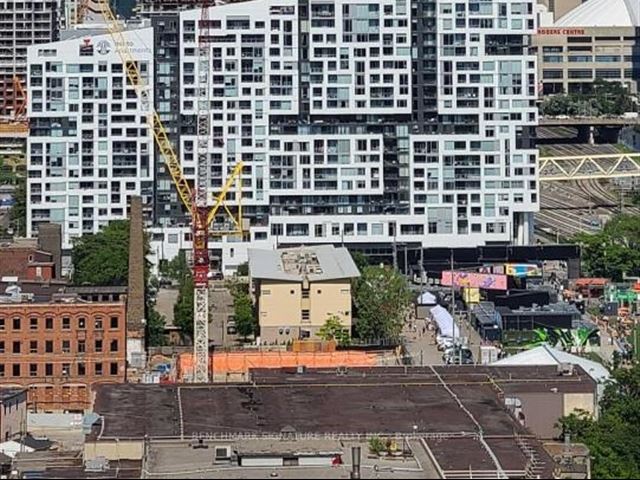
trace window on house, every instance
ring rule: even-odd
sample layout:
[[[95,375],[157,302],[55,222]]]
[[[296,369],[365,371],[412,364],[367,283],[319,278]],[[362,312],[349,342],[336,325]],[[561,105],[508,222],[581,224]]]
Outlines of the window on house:
[[[36,318],[30,318],[30,330],[37,330],[38,328],[38,319]]]
[[[0,364],[0,378],[6,377],[5,376],[5,366],[4,364]]]
[[[78,363],[77,366],[77,372],[78,376],[82,376],[86,375],[86,367],[85,363]]]
[[[53,330],[53,318],[49,317],[48,316],[45,320],[45,329],[49,330]]]
[[[53,364],[51,363],[46,363],[45,366],[45,376],[53,376]]]
[[[62,352],[65,353],[70,353],[70,341],[68,340],[63,340],[62,343]]]
[[[29,376],[32,377],[36,377],[38,374],[38,365],[34,363],[33,363],[29,365]]]
[[[97,376],[101,376],[103,373],[103,367],[102,363],[98,362],[100,363],[95,363],[95,375]]]
[[[5,352],[5,343],[4,341],[0,341],[0,354],[4,354]]]
[[[5,320],[4,318],[0,318],[0,331],[4,331],[5,329]]]
[[[17,354],[21,353],[21,342],[19,341],[14,341],[13,344],[12,352],[15,354]]]
[[[78,328],[81,329],[85,329],[86,327],[86,320],[84,317],[80,317],[78,320]]]
[[[62,375],[65,376],[70,376],[71,374],[71,368],[70,363],[63,363],[62,366]]]
[[[65,330],[69,330],[71,326],[70,318],[68,317],[63,317],[62,322],[62,329]]]
[[[112,340],[110,343],[110,351],[113,352],[117,352],[118,350],[118,340]]]
[[[117,375],[118,373],[118,363],[116,362],[111,362],[110,365],[110,375]]]
[[[97,330],[102,330],[103,328],[103,321],[102,317],[96,317],[95,319],[94,328]]]
[[[19,364],[13,364],[12,367],[12,376],[15,377],[20,377],[21,375],[21,365]]]
[[[13,318],[13,329],[16,330],[20,330],[21,328],[21,319],[17,317],[15,318]]]
[[[97,340],[99,339],[95,340],[95,352],[97,353],[101,353],[103,348],[103,344],[102,340]]]
[[[117,329],[118,327],[119,320],[118,317],[111,317],[110,320],[110,328],[113,329]]]
[[[35,354],[38,353],[38,342],[36,341],[30,341],[30,352],[31,354]]]
[[[53,353],[53,341],[51,340],[46,340],[45,343],[45,353]]]
[[[86,351],[86,341],[84,340],[78,340],[77,347],[77,352],[80,353],[85,353]]]

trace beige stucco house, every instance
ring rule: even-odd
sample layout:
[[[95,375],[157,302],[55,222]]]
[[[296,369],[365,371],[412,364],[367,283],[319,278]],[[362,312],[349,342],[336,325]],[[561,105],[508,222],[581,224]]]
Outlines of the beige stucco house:
[[[317,246],[275,250],[249,249],[249,272],[259,321],[261,342],[268,344],[281,344],[301,338],[317,338],[316,334],[330,316],[337,316],[345,327],[351,329],[352,319],[352,303],[351,280],[361,275],[346,248],[336,248],[330,244]]]

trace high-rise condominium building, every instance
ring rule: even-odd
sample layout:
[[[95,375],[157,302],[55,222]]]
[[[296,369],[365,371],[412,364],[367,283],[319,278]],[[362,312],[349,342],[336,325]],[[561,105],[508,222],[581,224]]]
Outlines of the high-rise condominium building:
[[[205,32],[199,9],[150,14],[155,32],[155,105],[175,143],[187,178],[207,174],[211,195],[218,193],[232,167],[241,159],[244,163],[242,200],[244,215],[252,224],[243,241],[232,236],[212,245],[212,255],[227,270],[246,261],[249,242],[258,246],[335,243],[362,248],[389,248],[393,242],[425,247],[470,246],[491,243],[528,243],[533,211],[538,210],[536,156],[530,132],[537,123],[535,57],[528,54],[529,40],[535,29],[534,2],[509,0],[458,3],[439,0],[257,0],[211,7]],[[161,161],[156,159],[152,246],[159,257],[170,257],[180,248],[190,248],[188,222]],[[212,129],[209,144],[209,169],[197,173],[196,115],[200,72],[197,40],[206,36],[209,51],[208,90]]]
[[[31,45],[50,42],[58,39],[59,33],[60,11],[59,0],[0,0],[0,119],[12,117],[14,100],[19,94],[15,87],[14,80],[14,75],[24,84],[25,80],[27,57],[27,47]]]
[[[111,36],[105,31],[76,30],[65,33],[65,39],[58,42],[30,47],[28,51],[28,66],[30,133],[27,146],[28,162],[27,206],[28,234],[33,235],[41,222],[62,223],[63,248],[70,248],[72,239],[87,233],[95,233],[111,220],[126,218],[131,195],[141,195],[149,213],[153,195],[154,158],[153,139],[146,122],[150,107],[142,105],[133,87],[128,84],[127,77]],[[148,27],[124,32],[129,47],[138,60],[141,73],[149,89],[153,91],[153,29]]]

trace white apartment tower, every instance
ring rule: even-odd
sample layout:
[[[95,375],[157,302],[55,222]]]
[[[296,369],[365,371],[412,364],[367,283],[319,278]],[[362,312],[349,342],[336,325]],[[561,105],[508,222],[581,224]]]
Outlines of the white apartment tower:
[[[254,0],[215,6],[208,11],[208,29],[211,124],[208,171],[197,173],[196,122],[199,70],[197,45],[201,33],[201,11],[154,8],[151,17],[156,56],[153,70],[156,107],[177,149],[186,176],[207,175],[211,196],[218,192],[229,172],[240,159],[244,162],[242,204],[252,229],[244,239],[230,237],[211,243],[213,257],[227,271],[246,261],[248,244],[261,247],[322,243],[375,248],[401,243],[418,247],[464,247],[490,244],[529,243],[532,215],[538,208],[537,157],[531,133],[537,122],[535,56],[528,54],[529,37],[535,32],[534,0]],[[65,222],[66,235],[79,235],[126,211],[126,203],[85,206],[92,221],[82,222],[84,196],[100,197],[100,186],[118,185],[121,202],[128,183],[141,191],[154,191],[152,246],[159,258],[170,258],[181,248],[190,249],[188,221],[161,161],[153,168],[153,148],[148,137],[138,136],[139,176],[118,181],[114,178],[115,156],[107,155],[107,179],[91,177],[92,192],[85,194],[65,163],[63,179],[53,178],[44,161],[51,157],[46,145],[53,139],[31,138],[30,157],[42,163],[29,164],[30,174],[43,176],[30,179],[30,194],[44,203],[50,183],[73,185],[62,203],[31,204],[30,229],[38,217]],[[61,111],[33,112],[32,116],[63,117],[77,121],[75,130],[64,130],[66,143],[82,148],[82,131],[99,131],[65,104]],[[77,50],[64,48],[63,63],[81,64]],[[110,132],[105,148],[116,150],[121,139]],[[29,63],[46,65],[32,48]],[[122,127],[145,132],[143,124],[135,122]],[[111,130],[116,117],[110,110],[106,120]],[[91,154],[100,162],[97,137]],[[60,75],[65,82],[78,75],[65,71]],[[109,96],[116,78],[107,78]],[[67,208],[80,215],[71,220]],[[99,54],[85,61],[103,61]]]
[[[149,111],[145,111],[134,90],[128,83],[123,66],[112,39],[106,31],[75,30],[66,33],[63,41],[29,47],[28,52],[28,72],[30,132],[27,148],[28,163],[27,204],[28,236],[34,235],[42,222],[60,223],[63,228],[63,248],[70,248],[73,238],[89,233],[95,233],[111,220],[127,218],[127,206],[132,195],[141,195],[148,210],[153,196],[154,157],[153,138],[146,121]],[[149,87],[153,90],[153,29],[148,27],[124,32],[129,46],[139,62],[139,68]]]

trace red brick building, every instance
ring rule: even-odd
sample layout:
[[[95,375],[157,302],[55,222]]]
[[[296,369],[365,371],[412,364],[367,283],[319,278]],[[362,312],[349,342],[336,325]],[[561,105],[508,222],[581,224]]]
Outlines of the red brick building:
[[[49,281],[55,278],[60,274],[55,271],[55,263],[52,254],[44,251],[40,250],[37,244],[27,241],[23,241],[20,243],[12,243],[4,245],[0,245],[0,277],[17,277],[21,280],[28,280]]]
[[[97,383],[124,383],[126,375],[126,303],[124,298],[111,301],[88,302],[77,295],[59,295],[52,295],[52,301],[22,303],[0,302],[0,383],[4,386],[20,386],[28,388],[28,405],[30,409],[43,412],[58,411],[80,412],[91,407],[91,389]]]

